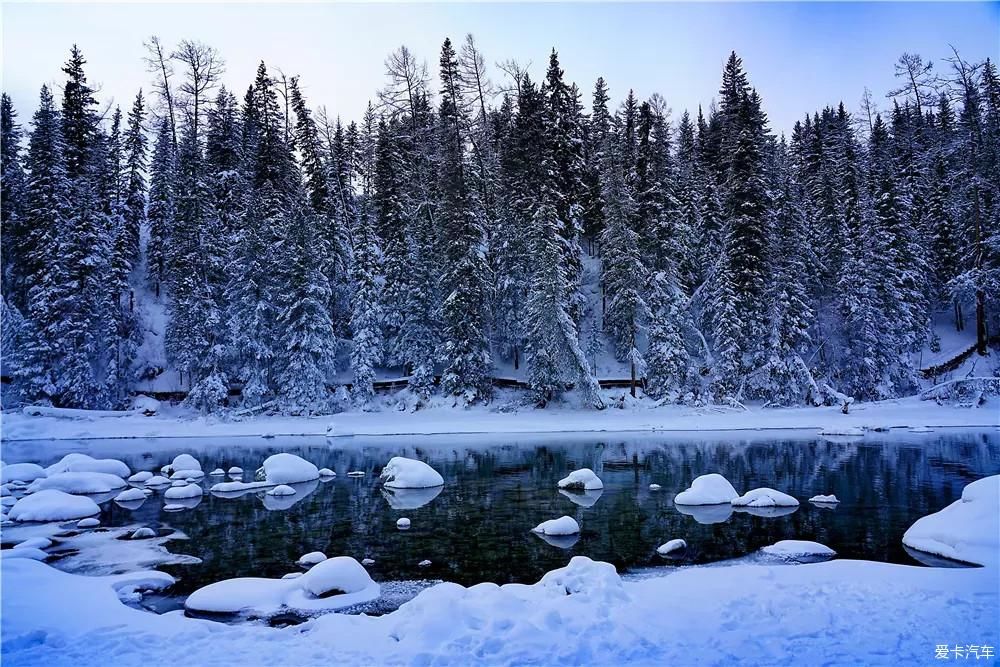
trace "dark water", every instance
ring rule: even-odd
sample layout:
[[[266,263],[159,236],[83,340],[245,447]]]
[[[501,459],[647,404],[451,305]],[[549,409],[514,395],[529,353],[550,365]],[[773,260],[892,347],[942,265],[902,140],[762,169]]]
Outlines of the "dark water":
[[[100,518],[104,526],[145,525],[182,530],[190,540],[167,542],[170,551],[198,556],[202,564],[163,566],[179,580],[171,593],[182,596],[203,585],[238,576],[277,577],[294,570],[297,557],[312,550],[377,560],[370,570],[376,581],[443,579],[469,585],[485,581],[531,583],[577,554],[611,562],[623,571],[672,563],[657,556],[654,548],[669,539],[681,537],[689,544],[683,563],[702,563],[742,556],[781,539],[815,540],[834,548],[840,557],[920,565],[901,545],[902,534],[916,519],[956,501],[966,483],[1000,471],[1000,432],[955,432],[926,434],[884,433],[849,442],[815,438],[650,436],[638,437],[517,438],[518,442],[426,438],[392,441],[272,439],[145,441],[141,440],[5,444],[4,460],[51,464],[69,450],[120,458],[134,470],[157,470],[182,451],[196,455],[205,470],[241,466],[248,481],[266,456],[284,450],[338,472],[335,481],[304,484],[292,499],[275,499],[258,492],[235,498],[205,497],[193,509],[166,513],[159,492],[133,512],[104,501]],[[718,507],[682,512],[671,501],[697,474],[723,473],[740,492],[765,485],[790,493],[803,503],[796,511],[780,516],[759,516]],[[377,479],[381,467],[395,454],[428,461],[447,480],[443,489],[387,499]],[[558,479],[578,467],[592,467],[604,481],[605,489],[599,497],[569,497],[555,488]],[[554,546],[528,531],[539,522],[566,514],[575,517],[583,528],[578,540]],[[809,496],[836,493],[841,503],[833,511],[810,505]],[[412,529],[397,531],[397,518],[410,517]],[[365,470],[363,479],[347,477],[350,470]],[[201,484],[207,488],[220,479],[207,477]],[[647,489],[654,482],[664,487],[657,493]],[[430,567],[417,566],[424,558],[433,561]]]

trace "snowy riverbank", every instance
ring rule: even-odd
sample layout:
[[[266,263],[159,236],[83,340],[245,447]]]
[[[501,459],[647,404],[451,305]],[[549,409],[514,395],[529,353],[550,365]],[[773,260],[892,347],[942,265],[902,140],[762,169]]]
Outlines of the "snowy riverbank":
[[[932,664],[937,645],[998,645],[998,572],[995,568],[957,569],[924,568],[846,560],[802,565],[739,564],[679,569],[663,577],[623,582],[611,566],[580,558],[531,586],[483,584],[469,588],[443,583],[424,592],[396,612],[380,617],[328,615],[298,626],[278,630],[255,625],[232,626],[188,618],[176,612],[160,616],[124,606],[113,590],[126,582],[153,578],[140,575],[106,578],[69,575],[29,559],[2,560],[4,665],[152,665],[174,663],[181,653],[201,665],[436,664],[623,664],[731,665]]]
[[[151,418],[133,412],[112,416],[105,412],[90,415],[85,411],[71,411],[65,416],[30,416],[19,411],[3,413],[2,439],[6,441],[45,439],[129,438],[298,435],[339,437],[352,436],[515,433],[701,431],[796,429],[824,431],[830,435],[848,435],[865,430],[911,427],[1000,427],[1000,406],[995,399],[979,408],[942,405],[912,397],[894,400],[854,405],[846,416],[836,407],[767,408],[749,407],[745,410],[715,407],[697,408],[682,406],[649,407],[640,403],[623,409],[611,408],[601,411],[554,407],[539,409],[493,405],[468,408],[434,407],[414,412],[387,410],[368,412],[348,412],[322,417],[203,417],[179,407],[167,407]]]

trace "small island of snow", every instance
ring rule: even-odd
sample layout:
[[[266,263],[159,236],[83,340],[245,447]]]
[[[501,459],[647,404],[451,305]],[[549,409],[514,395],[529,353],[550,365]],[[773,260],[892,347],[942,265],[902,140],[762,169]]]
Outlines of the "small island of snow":
[[[674,499],[674,505],[712,505],[729,503],[740,496],[732,485],[722,474],[710,473],[698,477],[693,480],[690,488],[677,494]]]
[[[402,457],[392,457],[383,469],[380,477],[386,487],[403,489],[410,488],[429,488],[441,486],[445,483],[443,477],[429,465],[421,461]]]
[[[562,489],[593,490],[599,490],[604,488],[603,483],[597,475],[589,468],[582,468],[571,472],[568,476],[558,481],[558,487]]]

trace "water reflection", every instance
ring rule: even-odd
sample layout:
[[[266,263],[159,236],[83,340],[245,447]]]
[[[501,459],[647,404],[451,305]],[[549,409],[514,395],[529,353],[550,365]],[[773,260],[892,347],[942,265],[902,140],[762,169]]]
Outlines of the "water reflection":
[[[559,493],[575,504],[581,507],[588,508],[594,506],[603,493],[603,489],[584,491],[575,491],[564,489],[559,489]]]
[[[381,491],[382,495],[386,500],[391,508],[397,510],[406,510],[417,509],[426,505],[432,501],[440,494],[444,487],[440,486],[435,487],[410,489],[392,488],[382,486]]]

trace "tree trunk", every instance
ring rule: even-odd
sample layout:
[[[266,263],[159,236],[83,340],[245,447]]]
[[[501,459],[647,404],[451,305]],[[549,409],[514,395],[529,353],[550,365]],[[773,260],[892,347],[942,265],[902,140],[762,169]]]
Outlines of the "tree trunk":
[[[519,349],[516,345],[514,348],[513,363],[514,361],[514,370],[519,370]]]
[[[980,289],[976,291],[976,317],[977,339],[977,353],[981,356],[987,356],[987,335],[985,305],[985,295],[984,290]]]
[[[630,391],[632,398],[636,397],[636,369],[634,360],[632,360],[630,364],[631,377],[630,382]]]

